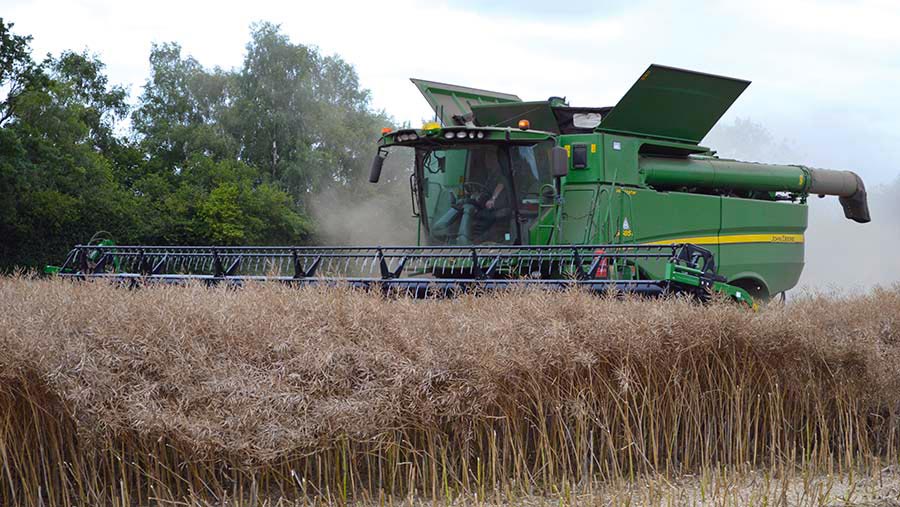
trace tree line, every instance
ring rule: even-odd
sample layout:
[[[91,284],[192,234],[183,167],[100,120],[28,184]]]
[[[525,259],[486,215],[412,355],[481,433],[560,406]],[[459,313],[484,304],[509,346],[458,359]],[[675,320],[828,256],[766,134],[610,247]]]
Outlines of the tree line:
[[[151,72],[139,95],[133,101],[124,87],[109,82],[102,60],[88,52],[67,51],[38,60],[31,52],[31,36],[15,34],[11,24],[0,18],[0,90],[6,93],[0,105],[0,269],[59,262],[72,245],[88,240],[96,231],[105,230],[120,244],[300,244],[315,241],[317,230],[309,208],[311,197],[327,190],[345,196],[378,190],[361,188],[380,128],[393,123],[391,118],[372,107],[368,91],[361,88],[354,68],[338,57],[322,55],[316,48],[294,43],[272,23],[253,24],[242,65],[235,69],[208,68],[184,53],[177,43],[154,44],[149,57]]]

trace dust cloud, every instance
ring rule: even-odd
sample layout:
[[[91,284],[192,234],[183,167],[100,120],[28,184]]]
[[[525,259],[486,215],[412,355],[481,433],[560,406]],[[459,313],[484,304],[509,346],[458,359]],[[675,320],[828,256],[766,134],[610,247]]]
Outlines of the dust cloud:
[[[869,189],[869,204],[872,221],[867,224],[861,224],[845,219],[836,198],[809,198],[809,225],[806,235],[806,263],[798,288],[820,290],[824,289],[846,292],[864,291],[876,285],[889,285],[900,281],[900,177],[893,184],[877,186]]]
[[[394,192],[360,196],[351,192],[339,191],[326,191],[312,198],[312,215],[317,227],[316,243],[335,246],[346,245],[358,246],[362,245],[379,246],[404,245],[416,245],[417,229],[416,219],[411,217],[411,205],[409,195],[398,195]]]
[[[393,150],[385,162],[380,183],[370,184],[367,178],[351,188],[342,188],[323,191],[309,199],[309,209],[316,224],[316,234],[315,243],[336,246],[404,246],[417,244],[417,219],[412,216],[412,202],[409,184],[412,162],[410,150]]]

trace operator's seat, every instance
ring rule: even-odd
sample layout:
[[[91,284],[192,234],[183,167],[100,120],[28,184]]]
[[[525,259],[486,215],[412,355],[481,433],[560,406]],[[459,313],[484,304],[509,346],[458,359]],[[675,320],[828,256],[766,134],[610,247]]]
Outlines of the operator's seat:
[[[507,241],[505,236],[513,230],[514,224],[514,215],[510,207],[505,207],[492,210],[490,216],[481,215],[476,217],[473,226],[473,232],[479,243],[488,241],[493,242],[503,242]]]

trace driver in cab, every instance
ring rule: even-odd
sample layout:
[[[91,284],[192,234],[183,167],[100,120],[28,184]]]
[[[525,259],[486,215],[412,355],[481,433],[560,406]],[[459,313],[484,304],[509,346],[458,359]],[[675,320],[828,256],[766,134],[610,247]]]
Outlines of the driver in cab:
[[[470,153],[470,167],[468,180],[473,190],[477,189],[480,194],[476,199],[480,206],[476,216],[476,228],[478,233],[483,234],[487,233],[499,219],[508,217],[510,213],[510,189],[499,159],[500,151],[492,147],[474,150]]]
[[[478,189],[479,195],[477,199],[484,209],[500,209],[509,207],[506,190],[507,184],[498,157],[498,150],[490,148],[474,150],[470,153],[470,168],[467,180],[470,185]]]

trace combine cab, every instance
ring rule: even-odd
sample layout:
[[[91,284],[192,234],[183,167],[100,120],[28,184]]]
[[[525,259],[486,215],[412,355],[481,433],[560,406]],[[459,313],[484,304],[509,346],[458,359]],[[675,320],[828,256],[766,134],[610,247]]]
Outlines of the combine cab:
[[[114,278],[134,282],[197,279],[212,283],[275,280],[299,284],[341,283],[399,291],[418,297],[524,285],[558,288],[576,285],[595,291],[614,290],[652,295],[685,292],[704,298],[711,292],[721,292],[748,303],[792,288],[802,271],[808,195],[837,195],[848,219],[869,222],[864,184],[855,173],[794,166],[768,165],[721,159],[699,143],[750,82],[652,64],[615,107],[571,107],[560,98],[524,103],[517,96],[413,79],[435,112],[436,120],[419,129],[383,130],[369,180],[377,184],[385,158],[394,150],[413,150],[415,167],[410,179],[414,214],[419,220],[421,244],[413,247],[222,247],[76,246],[58,272],[62,276]]]

